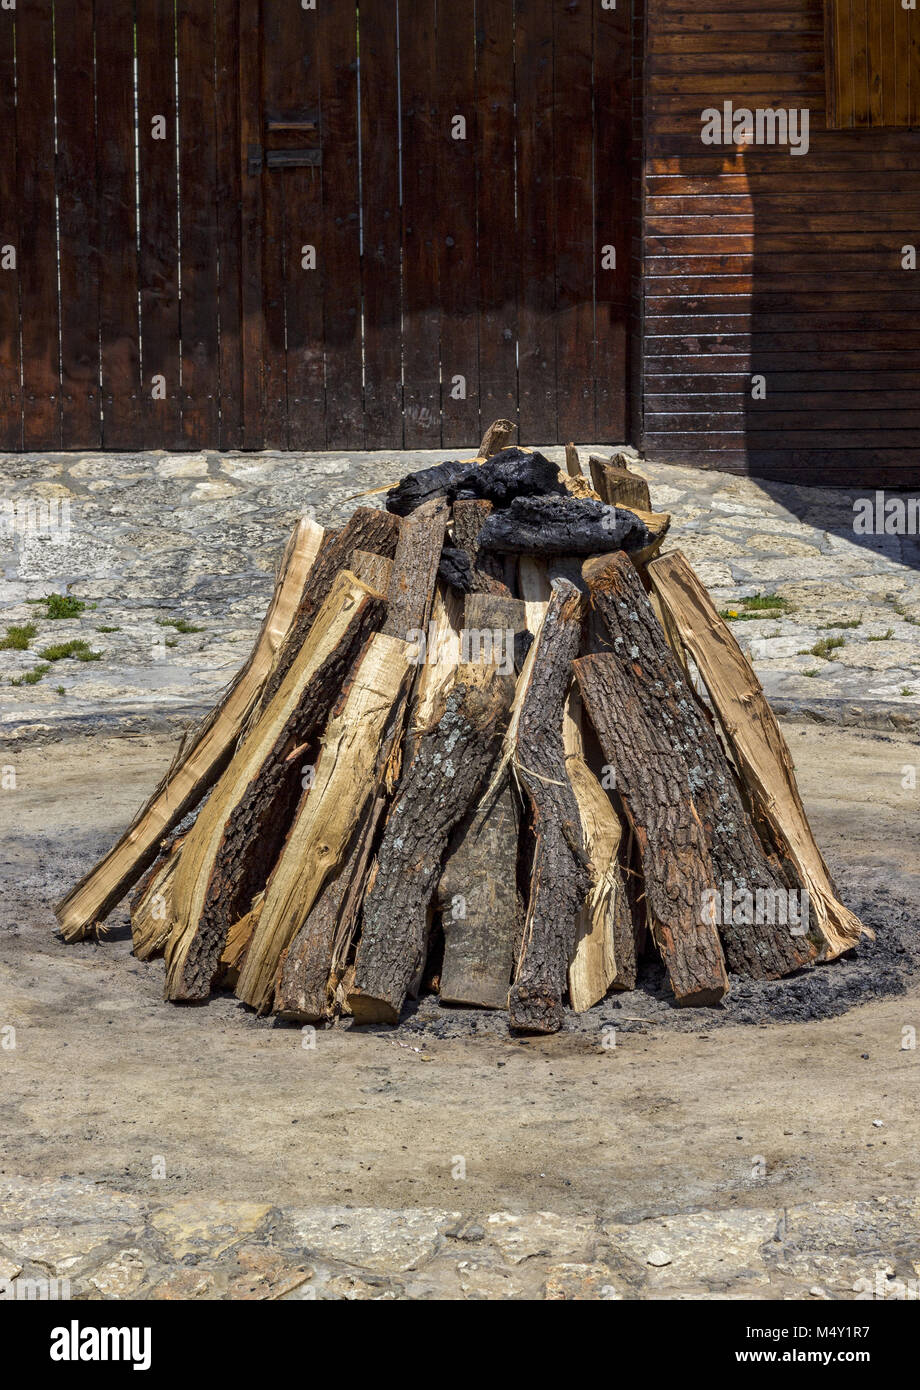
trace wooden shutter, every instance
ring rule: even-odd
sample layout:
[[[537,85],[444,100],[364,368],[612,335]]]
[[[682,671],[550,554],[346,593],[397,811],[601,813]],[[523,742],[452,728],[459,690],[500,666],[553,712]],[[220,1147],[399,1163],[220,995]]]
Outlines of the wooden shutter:
[[[907,8],[904,0],[825,0],[825,33],[827,93],[827,124],[829,128],[920,126],[920,8]]]

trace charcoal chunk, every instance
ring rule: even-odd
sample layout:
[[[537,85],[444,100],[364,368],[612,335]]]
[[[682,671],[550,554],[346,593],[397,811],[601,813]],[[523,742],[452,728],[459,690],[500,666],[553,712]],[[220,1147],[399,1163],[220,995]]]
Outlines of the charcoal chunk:
[[[477,537],[483,551],[534,555],[544,557],[556,555],[589,555],[621,550],[638,550],[649,544],[650,537],[646,525],[633,513],[592,499],[552,496],[520,497],[514,498],[507,510],[491,513]]]
[[[497,452],[482,465],[472,462],[448,461],[408,475],[387,493],[386,510],[405,517],[423,503],[437,496],[444,496],[451,502],[460,499],[488,499],[498,508],[505,508],[517,496],[555,494],[564,495],[566,490],[559,478],[557,466],[540,453],[526,453],[515,446]]]

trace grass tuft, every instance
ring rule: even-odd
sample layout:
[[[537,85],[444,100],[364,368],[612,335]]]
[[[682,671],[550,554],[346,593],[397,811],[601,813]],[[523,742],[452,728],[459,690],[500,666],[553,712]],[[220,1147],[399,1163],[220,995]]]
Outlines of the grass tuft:
[[[38,665],[22,676],[18,678],[11,679],[10,684],[17,687],[24,685],[35,685],[44,677],[51,668],[46,662]]]
[[[4,639],[0,640],[0,650],[28,650],[30,640],[37,635],[37,629],[33,624],[7,626],[6,635]]]
[[[31,604],[44,604],[46,611],[44,616],[49,619],[56,620],[74,618],[79,616],[88,608],[86,603],[74,597],[57,593],[53,593],[39,599],[27,600]],[[96,604],[89,605],[91,610],[96,608]]]
[[[80,661],[94,661],[102,659],[102,653],[91,651],[87,642],[82,639],[74,639],[70,641],[52,645],[42,650],[39,654],[43,659],[52,662],[72,657]]]

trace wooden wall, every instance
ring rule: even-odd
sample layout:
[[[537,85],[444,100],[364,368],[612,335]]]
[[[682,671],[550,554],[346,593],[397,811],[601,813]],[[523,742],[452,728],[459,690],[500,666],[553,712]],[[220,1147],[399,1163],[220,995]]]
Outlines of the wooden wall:
[[[823,0],[645,0],[645,133],[642,166],[643,238],[634,322],[641,326],[640,418],[634,438],[651,457],[806,483],[917,486],[920,476],[920,272],[902,269],[902,247],[920,244],[920,131],[888,128],[831,130],[825,128],[825,41]],[[737,106],[809,108],[810,150],[794,158],[785,147],[705,147],[701,142],[701,111],[729,99]],[[752,399],[751,377],[765,377],[766,399]]]

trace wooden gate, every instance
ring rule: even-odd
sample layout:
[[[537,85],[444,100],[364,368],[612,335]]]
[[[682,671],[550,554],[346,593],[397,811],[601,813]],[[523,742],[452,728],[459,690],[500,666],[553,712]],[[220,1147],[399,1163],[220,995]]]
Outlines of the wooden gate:
[[[629,236],[630,49],[628,5],[605,9],[606,0],[202,0],[20,0],[0,17],[0,448],[345,448],[470,446],[491,418],[508,415],[530,442],[624,439]]]

